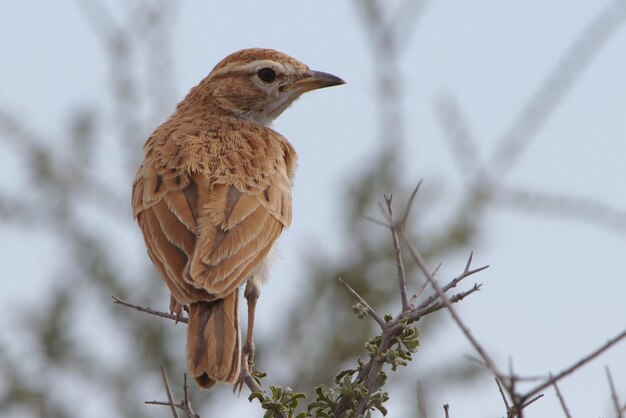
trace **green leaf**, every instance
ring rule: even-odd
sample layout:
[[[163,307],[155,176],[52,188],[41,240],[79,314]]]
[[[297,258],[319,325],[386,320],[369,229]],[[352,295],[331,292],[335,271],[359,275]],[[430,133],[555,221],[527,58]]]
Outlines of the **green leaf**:
[[[266,399],[266,395],[262,392],[258,391],[254,392],[253,392],[249,395],[248,399],[251,403],[254,399],[258,399],[261,403]]]

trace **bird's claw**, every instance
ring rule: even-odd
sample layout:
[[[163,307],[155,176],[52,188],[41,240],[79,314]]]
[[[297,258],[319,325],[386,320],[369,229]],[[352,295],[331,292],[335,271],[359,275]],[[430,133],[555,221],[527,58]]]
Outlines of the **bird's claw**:
[[[233,387],[233,393],[238,396],[240,395],[242,390],[245,383],[245,379],[250,375],[254,365],[254,356],[255,348],[253,343],[249,344],[246,344],[243,349],[241,359],[241,367],[238,379],[237,380]]]
[[[176,317],[175,322],[175,324],[177,324],[183,316],[183,310],[186,310],[184,305],[180,303],[172,296],[170,300],[169,309],[171,314],[172,314]]]

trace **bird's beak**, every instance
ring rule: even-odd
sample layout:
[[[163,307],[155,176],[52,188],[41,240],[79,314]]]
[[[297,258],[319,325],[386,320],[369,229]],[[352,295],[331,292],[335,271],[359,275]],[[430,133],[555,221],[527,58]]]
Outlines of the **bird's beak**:
[[[302,93],[317,89],[339,85],[345,84],[345,81],[334,75],[323,72],[309,70],[302,78],[284,87],[284,90],[290,90],[295,89]]]

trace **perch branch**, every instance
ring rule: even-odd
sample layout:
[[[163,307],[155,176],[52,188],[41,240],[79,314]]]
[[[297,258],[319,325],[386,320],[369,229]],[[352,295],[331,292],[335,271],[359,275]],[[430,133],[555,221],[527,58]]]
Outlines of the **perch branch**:
[[[189,322],[187,318],[183,317],[178,318],[177,315],[159,311],[149,308],[144,307],[137,305],[132,304],[112,295],[115,304],[119,304],[139,311],[160,317],[165,318],[179,322],[185,323]]]

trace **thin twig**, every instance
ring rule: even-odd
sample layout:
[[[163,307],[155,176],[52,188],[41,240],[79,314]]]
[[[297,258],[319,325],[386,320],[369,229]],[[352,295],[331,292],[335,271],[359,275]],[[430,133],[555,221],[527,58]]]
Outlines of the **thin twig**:
[[[172,414],[174,418],[179,418],[177,411],[178,408],[185,413],[188,418],[200,418],[200,416],[194,412],[189,398],[187,377],[186,373],[184,374],[183,389],[183,400],[179,403],[174,402],[170,386],[165,367],[161,364],[161,370],[164,384],[168,400],[167,402],[161,401],[147,401],[143,403],[151,405],[170,406]]]
[[[568,408],[562,395],[557,385],[556,381],[554,381],[553,384],[555,390],[560,403],[566,418],[572,418]],[[553,378],[552,374],[550,374],[550,378]]]
[[[543,395],[545,394],[538,394],[529,400],[523,403],[522,408],[523,409],[524,409],[530,405],[545,396]]]
[[[423,292],[428,286],[428,281],[424,281],[419,287],[417,291],[411,298],[409,301],[409,304],[412,305],[416,302],[417,299]],[[432,273],[432,276],[435,277],[442,265],[442,263],[439,263]]]
[[[626,337],[626,329],[622,333],[611,339],[605,344],[588,355],[584,357],[571,366],[567,368],[545,382],[530,390],[523,398],[528,398],[540,392],[550,386],[555,382],[560,380],[597,357],[601,354]]]
[[[423,182],[424,181],[420,180],[411,194],[407,203],[405,207],[405,210],[402,215],[398,222],[397,227],[398,230],[404,230],[408,216],[413,205],[414,200]]]
[[[445,418],[450,418],[449,411],[449,403],[448,405],[447,403],[443,405],[444,412],[445,414]]]
[[[508,402],[507,398],[504,392],[502,385],[498,379],[496,378],[494,378],[501,396],[505,405],[505,406],[507,413],[508,414],[510,410],[510,406]]]
[[[362,297],[350,286],[340,277],[336,278],[345,286],[349,293],[353,295],[357,299],[361,305],[363,305],[367,312],[380,326],[384,330],[386,327],[386,323]]]
[[[187,323],[188,319],[185,317],[177,317],[177,315],[159,311],[137,305],[132,304],[112,295],[114,303],[129,307],[136,310],[153,315],[160,317],[170,319],[179,322],[183,323]]]
[[[390,226],[385,222],[383,222],[372,217],[368,216],[364,216],[364,220],[365,219],[377,225],[379,225],[387,228]]]
[[[420,309],[416,309],[411,311],[411,313],[407,315],[407,320],[413,321],[432,313],[442,309],[446,308],[446,304],[442,302],[437,302],[439,303],[432,304]],[[472,288],[454,295],[449,298],[450,303],[453,304],[458,302],[462,300],[467,296],[475,292],[479,291],[482,285],[476,283]],[[485,364],[481,362],[480,364]]]
[[[192,407],[191,402],[189,396],[189,389],[187,375],[188,374],[184,373],[183,390],[183,403],[186,407],[186,412],[188,416],[188,418],[200,418],[198,414],[196,414]]]
[[[494,184],[495,191],[492,195],[492,203],[512,209],[538,213],[544,215],[550,215],[578,220],[604,228],[610,232],[626,233],[626,211],[586,197],[562,195],[506,186]]]
[[[423,258],[412,242],[408,237],[404,229],[400,229],[400,233],[411,255],[439,297],[445,305],[448,311],[463,333],[481,357],[489,369],[500,381],[504,382],[504,377],[488,354],[477,340],[471,333],[458,314],[449,299],[441,288],[437,283],[431,273],[431,269],[427,265]]]
[[[624,410],[621,406],[613,380],[608,365],[605,368],[608,381],[611,393],[611,397],[614,408],[616,414],[616,418],[624,418]]]
[[[174,403],[170,385],[166,370],[163,364],[161,364],[161,370],[163,382],[171,411],[174,418],[179,418],[178,414],[176,410],[176,407]]]
[[[444,293],[453,288],[457,286],[459,282],[472,275],[482,271],[490,267],[487,265],[474,269],[469,269],[472,259],[473,253],[471,253],[463,273],[456,277],[441,288]],[[422,302],[416,309],[419,310],[425,308],[439,299],[439,294],[434,294]],[[439,267],[432,272],[431,276],[434,280],[435,274],[439,268]],[[427,280],[425,284],[429,283]]]
[[[392,195],[385,196],[385,200],[387,208],[387,212],[390,222],[390,228],[394,249],[395,258],[397,267],[397,272],[399,283],[402,307],[402,311],[406,311],[409,305],[407,298],[405,270],[404,269],[400,247],[392,208]]]

